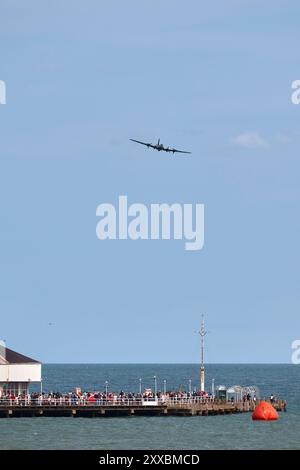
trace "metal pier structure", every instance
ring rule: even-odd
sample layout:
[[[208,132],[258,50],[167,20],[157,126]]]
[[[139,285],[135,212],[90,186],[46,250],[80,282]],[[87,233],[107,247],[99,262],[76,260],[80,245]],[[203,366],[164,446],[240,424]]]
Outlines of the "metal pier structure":
[[[190,400],[170,399],[167,401],[156,400],[152,401],[136,400],[119,400],[112,402],[105,402],[97,401],[93,403],[85,402],[72,403],[72,401],[62,401],[58,399],[54,399],[40,403],[32,401],[28,402],[24,400],[19,403],[13,403],[9,400],[5,401],[0,401],[0,418],[31,417],[104,417],[139,416],[203,416],[233,414],[247,412],[253,412],[257,403],[253,401],[230,402],[226,402],[218,400]],[[277,411],[286,411],[286,400],[279,400],[272,404]]]

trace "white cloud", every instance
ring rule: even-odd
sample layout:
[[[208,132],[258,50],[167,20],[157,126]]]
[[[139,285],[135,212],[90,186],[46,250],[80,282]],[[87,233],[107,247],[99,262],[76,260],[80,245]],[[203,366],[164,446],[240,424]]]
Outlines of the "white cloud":
[[[233,138],[231,142],[235,145],[238,146],[250,149],[262,148],[266,148],[268,145],[267,141],[262,137],[260,135],[258,132],[245,132]]]

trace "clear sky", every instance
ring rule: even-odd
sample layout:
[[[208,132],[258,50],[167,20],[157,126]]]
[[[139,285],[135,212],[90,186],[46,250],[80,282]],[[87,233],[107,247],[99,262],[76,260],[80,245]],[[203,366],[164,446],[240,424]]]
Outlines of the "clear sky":
[[[0,196],[1,218],[0,245],[0,281],[1,337],[12,348],[46,362],[196,362],[199,358],[199,339],[193,332],[200,327],[201,314],[205,312],[207,325],[207,362],[290,362],[291,342],[300,337],[300,255],[299,181],[300,107],[291,103],[291,82],[300,78],[300,6],[298,1],[142,1],[29,1],[2,0],[0,10],[0,79],[7,83],[7,103],[0,106]],[[202,251],[186,252],[182,241],[101,241],[96,238],[96,206],[103,202],[117,203],[118,195],[127,195],[130,203],[205,203],[205,244]],[[166,145],[192,150],[192,156],[175,158],[133,144],[128,138],[156,141],[159,136]]]

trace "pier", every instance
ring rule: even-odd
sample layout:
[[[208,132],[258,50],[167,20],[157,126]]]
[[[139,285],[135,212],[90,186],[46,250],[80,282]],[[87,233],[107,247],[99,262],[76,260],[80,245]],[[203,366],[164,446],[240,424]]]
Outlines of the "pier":
[[[57,399],[40,402],[21,400],[17,403],[10,400],[0,401],[0,418],[35,417],[101,417],[162,416],[197,416],[224,415],[248,412],[253,412],[256,406],[259,402],[249,401],[229,402],[218,400],[199,400],[195,399],[185,400],[176,399],[162,400],[132,400],[100,401],[92,403],[87,401],[74,403]],[[277,411],[286,411],[286,400],[278,400],[272,404]]]

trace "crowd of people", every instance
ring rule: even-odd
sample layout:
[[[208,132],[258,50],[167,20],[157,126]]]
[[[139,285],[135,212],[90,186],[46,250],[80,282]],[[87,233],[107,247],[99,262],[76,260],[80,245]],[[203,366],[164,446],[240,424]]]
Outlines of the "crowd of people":
[[[146,404],[150,402],[157,402],[161,404],[176,402],[188,403],[199,402],[207,402],[220,399],[215,397],[210,393],[194,390],[193,392],[180,390],[176,391],[154,392],[150,389],[145,389],[143,393],[128,392],[121,390],[119,393],[106,390],[102,392],[98,391],[83,391],[78,386],[74,391],[65,393],[57,392],[34,392],[26,394],[17,395],[10,392],[5,393],[0,396],[0,406],[6,405],[27,406],[33,405],[46,406],[58,406],[113,405]],[[245,393],[240,399],[232,396],[227,398],[227,401],[233,402],[240,401],[257,403],[257,398],[256,394]],[[272,393],[269,400],[272,404],[279,401]]]
[[[151,389],[146,389],[143,393],[127,392],[122,390],[118,393],[114,392],[93,392],[83,391],[78,387],[75,391],[66,393],[54,392],[44,393],[33,392],[29,394],[15,395],[10,393],[4,394],[0,397],[0,405],[8,402],[13,405],[39,405],[50,406],[61,405],[59,406],[70,405],[76,406],[85,405],[97,405],[116,404],[141,403],[157,401],[164,403],[168,401],[180,401],[184,402],[191,401],[204,401],[213,399],[212,395],[208,393],[199,391],[189,392],[174,392],[170,391],[165,393],[159,391],[155,394]]]

